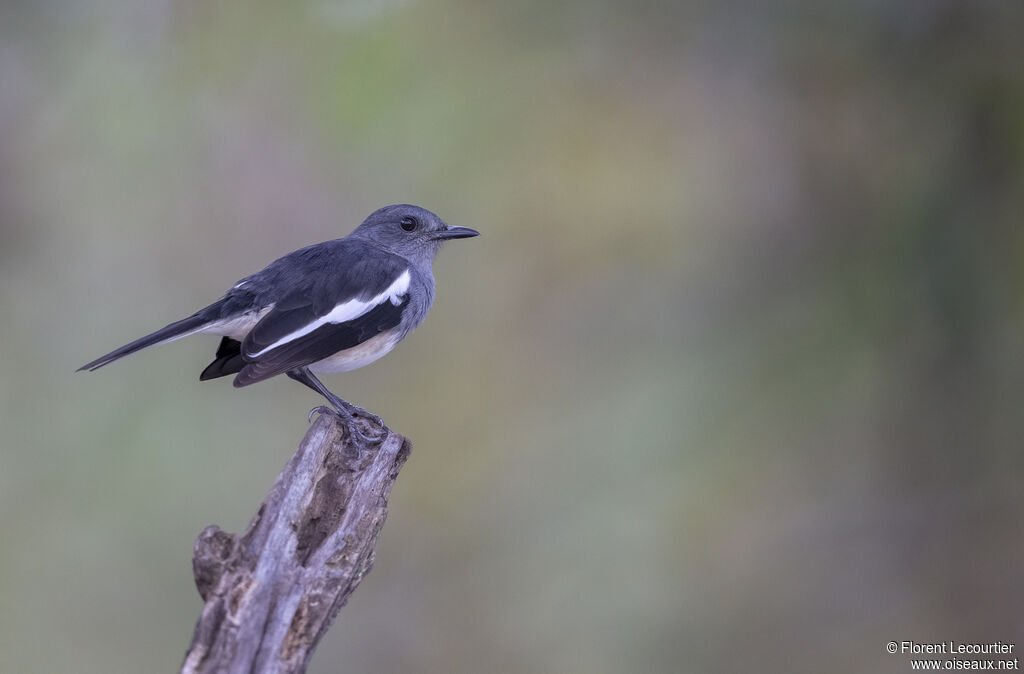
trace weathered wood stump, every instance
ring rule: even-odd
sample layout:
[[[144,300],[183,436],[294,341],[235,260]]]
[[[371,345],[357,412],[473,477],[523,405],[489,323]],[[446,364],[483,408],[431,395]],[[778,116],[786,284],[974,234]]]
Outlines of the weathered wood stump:
[[[193,566],[195,583],[205,603],[181,671],[185,673],[258,672],[288,673],[303,672],[317,643],[373,564],[377,537],[385,519],[390,490],[412,447],[407,439],[360,418],[360,433],[350,434],[335,415],[321,414],[306,434],[298,450],[276,480],[244,534],[236,536],[211,525],[200,534],[194,546]]]

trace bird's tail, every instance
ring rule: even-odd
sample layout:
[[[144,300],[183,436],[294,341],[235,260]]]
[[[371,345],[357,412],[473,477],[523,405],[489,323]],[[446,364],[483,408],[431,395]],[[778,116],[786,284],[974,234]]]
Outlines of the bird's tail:
[[[176,340],[201,331],[211,322],[203,310],[189,317],[170,324],[155,332],[140,338],[80,367],[77,371],[87,370],[93,371],[123,357],[149,347]]]

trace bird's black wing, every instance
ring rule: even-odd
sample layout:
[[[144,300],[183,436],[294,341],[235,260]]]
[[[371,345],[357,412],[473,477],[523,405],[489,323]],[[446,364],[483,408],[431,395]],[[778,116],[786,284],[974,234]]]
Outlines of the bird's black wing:
[[[412,276],[408,261],[377,249],[374,254],[334,260],[331,268],[310,276],[306,281],[284,296],[249,333],[241,344],[240,355],[244,363],[234,381],[235,386],[245,386],[318,361],[360,344],[377,335],[397,327],[408,304]]]

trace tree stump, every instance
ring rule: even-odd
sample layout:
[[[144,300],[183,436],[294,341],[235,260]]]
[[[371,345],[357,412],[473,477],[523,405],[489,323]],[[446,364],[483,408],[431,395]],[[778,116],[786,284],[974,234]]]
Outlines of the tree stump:
[[[298,450],[280,474],[244,534],[238,537],[212,525],[201,532],[194,546],[193,567],[195,583],[204,603],[181,673],[291,673],[304,671],[315,647],[358,584],[372,567],[377,538],[385,519],[391,488],[412,448],[409,440],[364,419],[358,419],[359,433],[351,434],[334,414],[321,414],[306,434]]]

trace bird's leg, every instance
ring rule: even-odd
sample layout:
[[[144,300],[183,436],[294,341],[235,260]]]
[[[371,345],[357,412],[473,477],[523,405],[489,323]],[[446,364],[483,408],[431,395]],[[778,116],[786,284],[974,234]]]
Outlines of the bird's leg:
[[[334,409],[333,411],[350,425],[356,415],[362,417],[384,428],[384,422],[378,417],[367,412],[361,408],[351,404],[329,391],[323,383],[304,366],[287,372],[288,376],[319,393],[330,402]],[[321,410],[322,406],[312,410],[311,414]]]
[[[289,377],[301,383],[320,394],[332,405],[331,411],[347,421],[351,421],[353,414],[351,409],[352,405],[348,403],[328,390],[325,385],[306,368],[302,367],[286,372]],[[327,410],[326,406],[319,406],[311,411],[311,416],[313,412]]]

